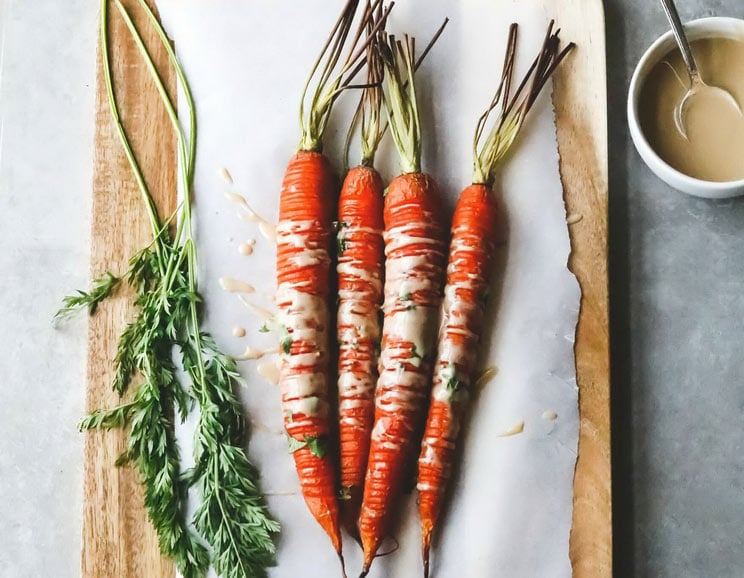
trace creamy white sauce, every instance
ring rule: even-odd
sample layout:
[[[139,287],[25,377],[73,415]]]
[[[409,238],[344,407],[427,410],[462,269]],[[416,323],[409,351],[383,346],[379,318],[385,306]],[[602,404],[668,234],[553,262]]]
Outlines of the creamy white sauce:
[[[275,318],[275,314],[270,311],[269,310],[256,305],[246,299],[243,295],[238,295],[239,299],[248,309],[252,313],[258,317],[267,321],[271,321]]]
[[[357,339],[367,339],[373,341],[379,340],[381,331],[377,313],[373,310],[370,314],[356,310],[357,303],[353,300],[344,299],[339,303],[338,314],[338,336],[341,341],[352,342]]]
[[[231,174],[227,168],[224,167],[220,169],[219,174],[220,176],[227,184],[232,185],[235,183]]]
[[[277,322],[283,332],[282,362],[279,374],[279,383],[282,393],[282,408],[288,417],[285,424],[288,434],[307,425],[313,417],[327,418],[329,414],[327,369],[328,329],[326,325],[329,319],[328,305],[324,296],[316,296],[305,291],[308,282],[284,282],[277,287],[276,301],[278,309]],[[289,258],[290,266],[300,267],[312,265],[327,265],[331,260],[325,247],[311,246],[308,240],[317,224],[313,221],[301,222],[282,222],[276,230],[277,242],[280,249],[288,245],[298,250]],[[302,354],[292,353],[292,344],[295,340],[304,342],[305,350]]]
[[[386,248],[385,292],[383,309],[385,313],[383,333],[386,337],[380,359],[380,372],[375,399],[377,412],[384,412],[383,417],[377,418],[371,437],[377,447],[388,447],[384,444],[400,445],[397,441],[389,439],[387,432],[392,422],[384,415],[411,416],[421,411],[429,392],[430,379],[427,364],[422,364],[423,359],[430,355],[434,346],[439,303],[429,303],[425,300],[440,292],[440,284],[431,282],[431,273],[435,272],[436,252],[440,253],[439,259],[444,262],[445,243],[412,236],[415,227],[407,225],[391,229],[385,233]],[[413,255],[398,256],[411,251]],[[393,346],[399,339],[402,344]]]
[[[549,421],[553,421],[557,420],[558,416],[558,415],[555,411],[551,410],[547,410],[541,415],[542,419]]]
[[[242,243],[238,246],[238,252],[244,256],[248,256],[253,254],[256,241],[255,239],[251,239],[246,242]]]
[[[330,257],[325,249],[309,249],[291,256],[288,258],[288,262],[292,265],[300,268],[323,264],[327,264],[330,263]]]
[[[519,421],[513,425],[513,426],[497,435],[500,437],[507,437],[516,435],[520,434],[524,432],[525,425],[525,421]]]
[[[235,326],[232,331],[233,336],[240,338],[244,337],[246,334],[246,329],[242,327],[238,326]]]
[[[282,244],[286,244],[296,248],[309,249],[314,249],[318,248],[309,242],[309,236],[308,232],[316,225],[315,221],[284,221],[277,226],[276,232],[278,241],[280,239]]]
[[[279,364],[275,362],[260,362],[257,367],[257,373],[262,377],[272,384],[276,385],[279,381],[279,375],[280,371]]]
[[[224,291],[232,293],[255,293],[255,288],[251,284],[229,277],[221,277],[219,280],[219,284]]]
[[[247,346],[243,354],[235,357],[236,360],[256,360],[261,358],[268,354],[278,353],[276,346],[266,349],[257,349],[250,346]]]
[[[497,366],[490,366],[484,370],[476,380],[475,385],[476,390],[479,390],[492,381],[498,374],[499,370]]]
[[[273,242],[276,242],[276,226],[261,216],[250,206],[245,198],[237,193],[229,192],[225,194],[226,198],[239,206],[241,210],[238,214],[240,219],[250,222],[258,223],[259,230],[264,237]]]

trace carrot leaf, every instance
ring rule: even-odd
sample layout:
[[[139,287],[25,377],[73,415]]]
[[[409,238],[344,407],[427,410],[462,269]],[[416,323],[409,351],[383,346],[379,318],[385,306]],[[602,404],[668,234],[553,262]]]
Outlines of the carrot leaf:
[[[326,445],[326,441],[324,437],[305,436],[305,441],[311,453],[317,457],[322,459],[326,455],[327,451]]]
[[[75,295],[68,296],[64,298],[62,307],[55,315],[55,321],[59,321],[70,317],[82,310],[87,308],[89,315],[93,315],[96,311],[99,304],[114,292],[121,279],[107,270],[104,274],[94,280],[89,292],[78,290]]]

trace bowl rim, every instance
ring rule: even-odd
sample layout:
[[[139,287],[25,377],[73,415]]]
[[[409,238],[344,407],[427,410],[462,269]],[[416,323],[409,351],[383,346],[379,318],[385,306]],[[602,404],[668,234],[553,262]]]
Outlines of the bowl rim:
[[[706,189],[713,196],[719,197],[733,189],[744,189],[744,178],[731,181],[710,181],[696,178],[688,175],[673,167],[663,159],[649,143],[640,125],[638,114],[638,105],[642,83],[641,74],[654,65],[667,53],[659,54],[664,45],[670,42],[674,43],[673,32],[669,30],[654,41],[644,52],[637,64],[632,75],[629,87],[627,113],[631,136],[643,158],[644,154],[640,151],[639,141],[658,168],[685,187],[699,190]],[[733,24],[742,28],[742,35],[741,39],[744,43],[744,19],[729,17],[714,16],[696,19],[685,23],[685,30],[691,32],[703,32],[696,38],[715,36],[717,32],[725,32],[725,28]],[[648,160],[644,159],[645,163],[649,164]]]

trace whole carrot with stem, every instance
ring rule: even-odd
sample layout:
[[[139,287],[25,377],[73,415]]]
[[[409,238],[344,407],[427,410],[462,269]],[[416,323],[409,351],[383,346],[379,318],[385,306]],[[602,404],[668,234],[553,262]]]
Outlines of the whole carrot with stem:
[[[386,261],[385,271],[383,336],[375,403],[375,420],[372,432],[359,527],[364,556],[362,576],[366,576],[382,540],[388,533],[392,507],[400,492],[406,462],[416,445],[425,414],[429,393],[430,375],[435,352],[435,327],[443,282],[446,257],[446,234],[438,188],[433,178],[421,172],[421,134],[414,79],[415,41],[406,35],[401,42],[392,37],[379,47],[386,68],[386,91],[384,95],[391,133],[399,153],[402,173],[390,183],[384,202],[385,245]]]
[[[348,134],[346,146],[347,154],[357,125],[361,126],[361,163],[348,171],[340,194],[337,237],[338,261],[337,267],[339,298],[337,321],[339,349],[339,373],[338,378],[342,513],[345,529],[358,539],[358,521],[374,416],[374,395],[378,374],[377,364],[380,351],[381,321],[378,314],[382,301],[382,287],[384,275],[383,203],[384,182],[374,165],[375,154],[389,124],[381,124],[382,100],[382,85],[385,70],[378,45],[385,37],[381,28],[375,35],[367,51],[367,83]],[[418,68],[449,22],[446,18],[416,62]]]
[[[357,525],[369,450],[370,436],[374,419],[374,392],[378,374],[377,369],[381,332],[381,323],[378,315],[382,301],[383,277],[384,272],[383,207],[384,181],[374,166],[375,155],[383,133],[380,120],[382,105],[381,85],[384,74],[384,67],[373,40],[367,50],[367,86],[364,90],[347,138],[347,151],[358,123],[361,134],[361,163],[348,171],[341,190],[338,207],[337,240],[338,305],[337,311],[339,420],[341,501],[343,524],[351,536],[358,537]],[[380,39],[381,30],[374,37]]]
[[[297,153],[290,159],[282,184],[277,232],[277,292],[278,320],[282,329],[280,378],[284,421],[305,501],[310,511],[329,536],[343,566],[343,560],[338,507],[336,496],[337,483],[334,460],[327,448],[332,425],[329,385],[330,273],[333,215],[335,211],[336,181],[330,161],[322,153],[322,141],[333,106],[339,96],[350,84],[363,65],[367,42],[362,38],[381,1],[365,8],[355,33],[352,28],[359,0],[348,0],[314,66],[304,90],[300,108],[301,138]],[[372,24],[373,32],[381,26],[382,21]],[[342,61],[342,55],[347,45],[349,55]]]
[[[517,25],[511,25],[501,80],[493,100],[478,121],[474,141],[474,182],[462,191],[453,217],[445,291],[440,317],[437,358],[434,370],[432,395],[419,459],[418,488],[421,523],[424,576],[428,578],[432,534],[440,514],[447,485],[451,472],[459,430],[473,380],[489,284],[492,275],[497,244],[502,237],[503,209],[501,200],[494,190],[494,181],[501,161],[510,149],[523,125],[526,116],[549,77],[573,45],[560,51],[558,31],[554,32],[551,21],[540,52],[517,89],[510,96],[516,51]],[[500,114],[481,145],[489,117],[496,108],[500,108]]]

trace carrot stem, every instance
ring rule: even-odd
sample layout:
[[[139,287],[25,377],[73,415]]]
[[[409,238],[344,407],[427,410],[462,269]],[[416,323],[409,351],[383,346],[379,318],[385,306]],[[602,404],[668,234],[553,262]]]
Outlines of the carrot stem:
[[[563,50],[559,50],[559,30],[553,31],[554,21],[550,21],[540,52],[531,65],[515,91],[511,90],[513,79],[517,41],[518,25],[514,22],[510,27],[503,67],[498,87],[492,100],[485,112],[478,119],[473,143],[474,169],[473,183],[492,185],[494,180],[499,161],[508,153],[523,125],[525,118],[541,91],[556,68],[574,46],[571,42]],[[496,108],[500,108],[500,115],[481,144],[491,114]]]

